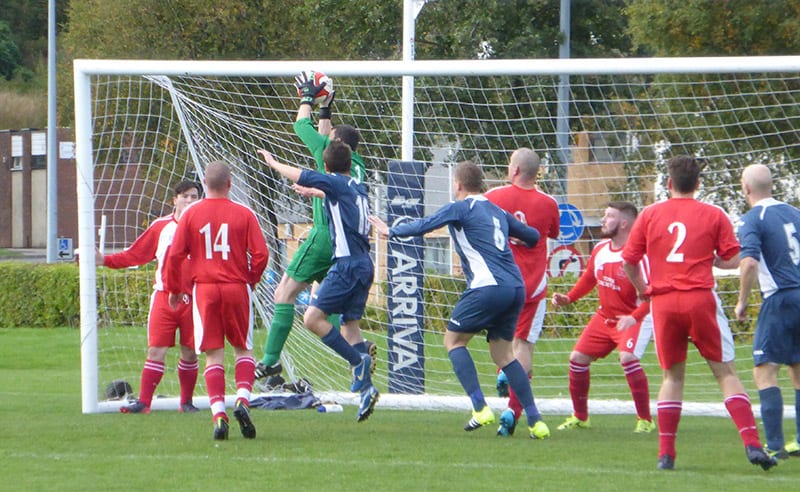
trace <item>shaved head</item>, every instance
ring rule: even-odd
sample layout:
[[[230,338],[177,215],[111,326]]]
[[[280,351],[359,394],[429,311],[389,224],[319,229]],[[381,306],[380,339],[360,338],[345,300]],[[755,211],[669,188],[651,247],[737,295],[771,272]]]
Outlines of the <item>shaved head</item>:
[[[528,148],[522,147],[513,152],[510,158],[509,163],[510,167],[518,169],[520,177],[525,181],[534,180],[537,178],[540,166],[540,158],[536,152]]]
[[[204,181],[210,195],[214,195],[227,194],[230,184],[231,176],[230,169],[226,163],[220,160],[208,163],[205,172],[205,177]]]
[[[742,175],[742,183],[746,193],[748,192],[759,198],[769,197],[772,193],[773,184],[771,172],[767,166],[760,164],[753,164],[745,168]]]

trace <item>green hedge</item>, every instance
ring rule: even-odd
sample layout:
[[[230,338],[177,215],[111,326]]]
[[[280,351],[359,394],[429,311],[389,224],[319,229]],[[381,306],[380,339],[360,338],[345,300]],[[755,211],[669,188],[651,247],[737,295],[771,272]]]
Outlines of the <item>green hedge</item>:
[[[465,287],[465,280],[461,277],[452,277],[428,274],[424,280],[425,294],[426,329],[437,332],[444,332],[450,312]],[[597,307],[596,290],[585,297],[569,305],[556,309],[548,306],[545,321],[545,331],[542,336],[546,338],[576,337],[587,323]],[[738,295],[738,277],[724,277],[718,279],[718,291],[727,315],[731,320],[731,328],[735,336],[747,338],[753,333],[761,299],[756,290],[752,293],[748,320],[744,322],[735,321],[733,311]],[[384,306],[368,306],[362,327],[370,331],[384,331],[388,322],[388,317]],[[567,293],[577,280],[576,275],[549,279],[548,292],[551,297],[553,292]],[[385,282],[379,286],[386,294],[387,286]]]
[[[52,264],[5,261],[0,263],[0,327],[39,327],[80,326],[79,271],[76,263],[60,263]],[[99,268],[97,279],[97,306],[99,318],[113,324],[146,325],[154,268],[147,266],[133,270],[128,269],[116,270]],[[428,274],[425,279],[425,311],[428,318],[426,329],[443,333],[452,308],[465,286],[463,278]],[[592,293],[585,298],[557,310],[548,308],[544,337],[576,336],[597,307],[596,293]],[[727,316],[732,317],[738,293],[738,277],[718,278],[718,288]],[[738,336],[748,337],[753,332],[761,297],[755,291],[752,295],[748,322],[731,321],[732,331]],[[384,331],[387,323],[387,314],[384,306],[368,306],[363,327],[371,331]],[[573,276],[550,279],[549,292],[567,292],[577,279]],[[386,282],[378,286],[386,292]]]
[[[0,263],[0,327],[42,327],[79,326],[79,279],[77,266],[73,264],[51,264],[5,261]]]
[[[0,265],[0,327],[80,327],[79,270],[77,263],[38,263],[11,261],[2,261]],[[99,317],[109,319],[114,323],[137,324],[142,325],[146,324],[153,274],[153,268],[143,268],[135,270],[114,270],[99,268],[97,280],[98,292],[105,295],[98,295],[97,306]]]

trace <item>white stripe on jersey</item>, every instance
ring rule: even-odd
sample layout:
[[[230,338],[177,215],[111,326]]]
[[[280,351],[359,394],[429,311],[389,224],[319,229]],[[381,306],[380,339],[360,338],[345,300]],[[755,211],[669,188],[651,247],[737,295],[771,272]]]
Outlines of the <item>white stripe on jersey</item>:
[[[774,294],[779,288],[779,287],[767,263],[762,250],[758,264],[758,274],[759,286],[764,300]],[[783,203],[773,198],[760,200],[756,205],[762,207],[758,218],[763,221],[765,217],[767,210],[770,206],[779,205]]]
[[[463,229],[454,229],[456,242],[460,245],[463,253],[467,259],[469,268],[473,275],[473,278],[469,288],[474,288],[497,285],[497,282],[484,259],[476,249],[471,245],[466,236]]]
[[[343,225],[341,213],[338,202],[334,203],[329,202],[330,219],[335,231],[333,239],[334,245],[334,257],[338,258],[351,256]]]
[[[154,290],[159,291],[165,290],[163,279],[163,269],[166,251],[171,244],[173,240],[177,225],[177,223],[170,215],[169,221],[160,232],[155,256],[157,261],[157,269],[155,276]]]
[[[758,263],[758,276],[759,286],[765,299],[774,294],[779,288],[766,262],[763,254],[762,254]]]
[[[716,291],[717,290],[712,290],[716,305],[716,317],[720,333],[722,356],[722,362],[730,362],[734,360],[735,356],[735,350],[733,338],[728,319],[723,309],[722,302]]]

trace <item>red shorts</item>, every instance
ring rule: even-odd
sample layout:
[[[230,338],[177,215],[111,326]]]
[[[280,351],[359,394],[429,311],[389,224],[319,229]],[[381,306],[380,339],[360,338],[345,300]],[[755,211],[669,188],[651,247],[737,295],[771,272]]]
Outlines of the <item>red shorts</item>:
[[[656,350],[661,367],[666,370],[678,363],[684,362],[687,357],[688,342],[691,341],[705,359],[716,362],[728,362],[734,360],[734,351],[733,340],[727,318],[722,309],[720,299],[713,290],[698,289],[690,291],[675,291],[651,297],[651,311],[654,322],[654,335]]]
[[[168,300],[169,296],[166,291],[153,291],[148,319],[148,347],[174,347],[176,331],[180,329],[180,345],[194,349],[193,322],[192,318],[191,299],[187,294],[176,310],[170,308]]]
[[[652,335],[653,328],[652,318],[648,315],[640,322],[622,331],[617,330],[616,319],[607,319],[596,312],[592,317],[576,343],[574,351],[599,359],[607,356],[616,348],[621,352],[633,353],[640,360]]]
[[[531,343],[537,342],[542,330],[545,314],[547,301],[546,296],[540,296],[537,300],[526,302],[523,307],[518,319],[516,328],[514,338],[525,340]]]
[[[198,352],[205,352],[209,350],[224,348],[225,340],[235,347],[249,350],[253,349],[253,335],[254,313],[252,307],[252,292],[249,285],[233,283],[199,283],[194,286],[193,298],[194,302],[193,307],[195,334],[195,347]]]

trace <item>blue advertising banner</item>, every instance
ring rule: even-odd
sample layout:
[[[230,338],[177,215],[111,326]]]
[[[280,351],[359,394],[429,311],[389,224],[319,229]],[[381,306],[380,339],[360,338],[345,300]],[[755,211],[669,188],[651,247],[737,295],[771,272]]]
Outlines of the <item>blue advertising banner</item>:
[[[425,389],[423,324],[423,306],[424,254],[422,237],[396,238],[388,242],[387,250],[388,306],[388,353],[389,365],[388,384],[390,393],[413,394],[423,394]],[[422,217],[424,213],[424,183],[425,165],[420,162],[390,161],[388,168],[387,199],[388,203],[388,223],[390,227],[407,221],[412,221]]]

